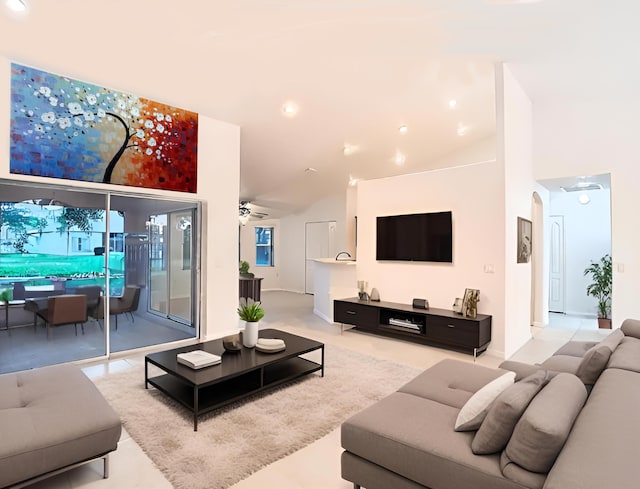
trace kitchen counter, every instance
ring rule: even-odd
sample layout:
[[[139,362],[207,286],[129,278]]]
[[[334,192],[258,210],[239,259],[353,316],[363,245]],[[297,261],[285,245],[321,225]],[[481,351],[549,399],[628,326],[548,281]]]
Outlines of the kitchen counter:
[[[314,314],[328,322],[333,324],[333,303],[334,299],[340,299],[357,295],[356,260],[337,260],[330,258],[314,259]]]

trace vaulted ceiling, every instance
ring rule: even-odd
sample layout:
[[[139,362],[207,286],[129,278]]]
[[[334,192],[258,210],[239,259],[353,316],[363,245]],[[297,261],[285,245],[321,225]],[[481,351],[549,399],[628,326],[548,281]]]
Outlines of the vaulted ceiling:
[[[273,215],[302,208],[324,196],[344,192],[350,180],[415,172],[443,165],[447,155],[473,145],[492,145],[495,132],[494,62],[506,61],[534,101],[557,97],[635,94],[640,81],[639,35],[636,25],[640,7],[632,0],[515,0],[157,0],[24,0],[28,7],[24,14],[0,13],[0,53],[14,61],[179,106],[241,126],[241,198],[271,210]],[[293,104],[293,115],[283,110],[286,103]]]

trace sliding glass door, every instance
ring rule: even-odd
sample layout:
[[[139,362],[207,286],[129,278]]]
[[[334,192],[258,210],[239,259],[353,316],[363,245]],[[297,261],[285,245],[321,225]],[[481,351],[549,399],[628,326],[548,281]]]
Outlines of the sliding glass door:
[[[108,352],[104,325],[98,322],[96,312],[99,308],[107,287],[108,274],[105,250],[108,218],[105,194],[57,190],[51,188],[0,184],[0,292],[2,299],[0,303],[0,373],[102,356]],[[112,215],[111,226],[114,231],[122,232],[122,222]]]
[[[198,334],[197,313],[199,242],[196,226],[199,209],[197,203],[30,185],[0,181],[0,373],[107,355],[111,352],[124,351],[147,346],[195,338]],[[79,313],[79,317],[54,319],[46,312],[50,307]],[[83,307],[69,306],[69,296],[84,296]]]
[[[194,325],[194,289],[196,273],[195,260],[194,235],[196,215],[196,208],[189,208],[150,216],[150,231],[151,253],[150,260],[151,280],[151,310],[160,315],[177,322],[187,325]]]
[[[145,323],[146,335],[138,335],[135,345],[129,341],[120,341],[121,328],[112,332],[111,351],[120,351],[134,347],[146,346],[197,337],[197,302],[195,296],[198,279],[198,240],[194,238],[198,207],[196,203],[115,195],[111,199],[112,208],[119,208],[124,216],[124,246],[125,254],[124,267],[125,285],[121,295],[125,294],[127,288],[139,287],[139,304],[134,315],[118,315],[119,322],[136,328],[139,323]]]

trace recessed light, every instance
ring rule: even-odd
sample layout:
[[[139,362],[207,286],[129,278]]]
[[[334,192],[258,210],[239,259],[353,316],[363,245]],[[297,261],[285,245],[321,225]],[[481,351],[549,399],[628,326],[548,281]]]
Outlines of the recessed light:
[[[406,155],[399,151],[398,150],[393,158],[393,161],[396,165],[401,166],[405,163],[406,159]]]
[[[590,197],[585,193],[579,195],[578,200],[580,204],[585,205],[589,203],[590,201]]]
[[[398,131],[402,134],[406,134],[408,131],[408,126],[403,124],[404,125],[399,126]]]
[[[353,187],[354,186],[358,183],[358,179],[350,175],[348,185]]]
[[[457,106],[457,100],[453,99],[451,99],[450,101],[449,99],[448,105],[450,109],[455,109]]]
[[[353,154],[358,151],[358,146],[353,145],[345,144],[343,148],[343,153],[345,156],[349,156]]]
[[[23,0],[6,0],[6,6],[11,10],[15,12],[22,12],[26,10],[26,5]]]
[[[310,173],[316,173],[319,171],[315,168],[311,167],[307,167],[305,170],[305,172]]]
[[[297,105],[292,102],[288,102],[283,105],[282,110],[283,114],[288,117],[293,117],[297,114],[299,110]]]
[[[463,123],[458,123],[457,134],[460,136],[464,136],[468,131],[469,127],[462,124]]]

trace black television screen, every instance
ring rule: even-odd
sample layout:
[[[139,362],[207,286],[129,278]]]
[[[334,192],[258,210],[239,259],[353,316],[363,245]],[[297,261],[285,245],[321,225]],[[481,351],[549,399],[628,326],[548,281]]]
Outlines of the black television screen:
[[[377,236],[376,259],[380,261],[392,260],[403,261],[452,262],[452,211],[443,212],[377,217]]]

